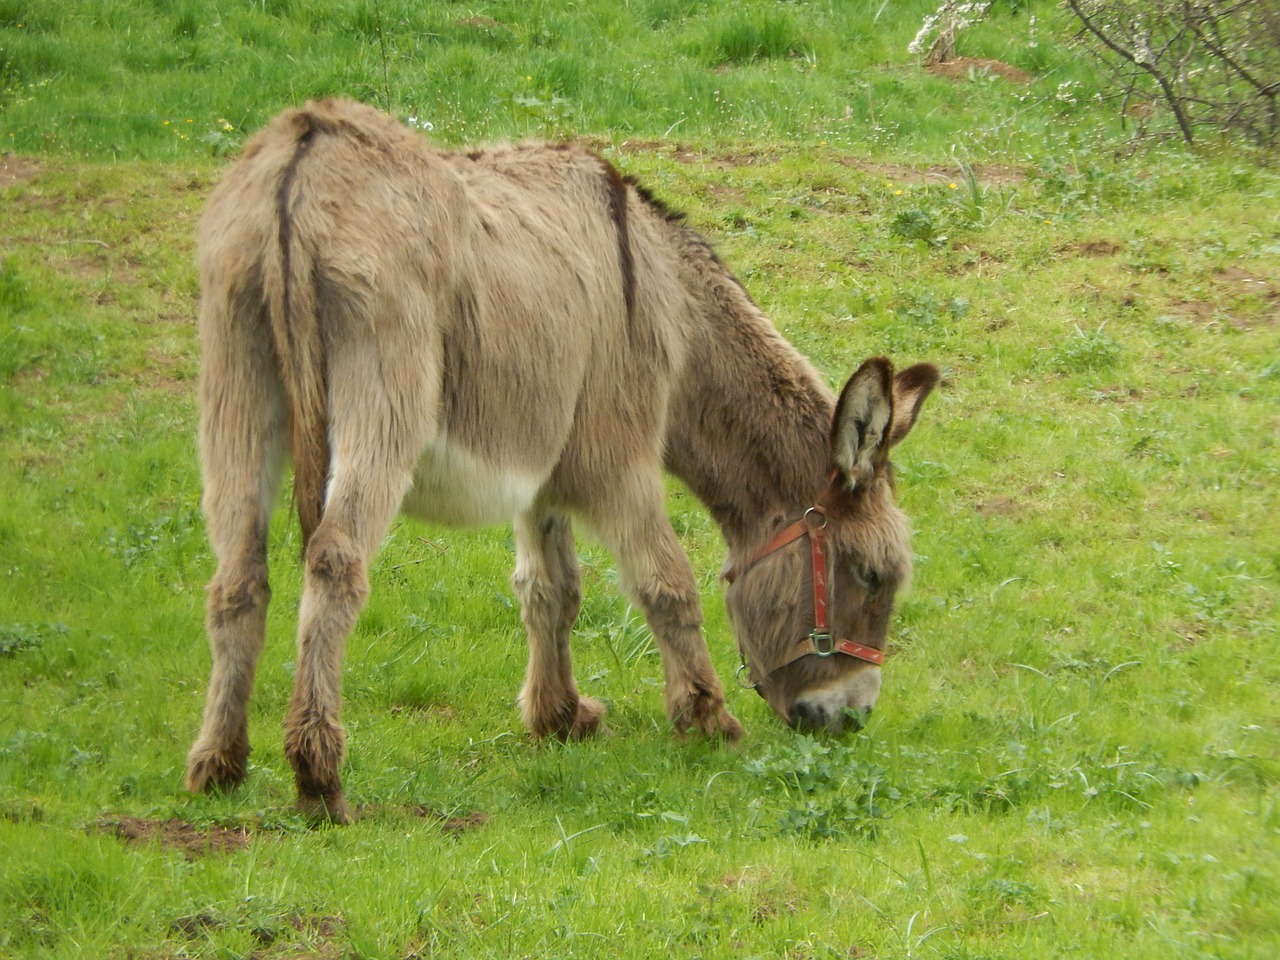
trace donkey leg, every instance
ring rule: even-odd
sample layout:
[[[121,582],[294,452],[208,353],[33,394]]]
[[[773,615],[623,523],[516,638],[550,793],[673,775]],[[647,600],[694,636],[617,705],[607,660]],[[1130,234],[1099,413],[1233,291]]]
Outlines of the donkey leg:
[[[341,721],[342,665],[346,641],[369,597],[368,562],[387,530],[411,478],[407,470],[388,473],[385,463],[373,464],[363,458],[347,457],[335,450],[336,461],[348,466],[334,476],[323,519],[312,536],[306,550],[303,599],[300,605],[294,690],[285,723],[285,752],[294,770],[300,812],[337,823],[348,823],[351,817],[339,775],[345,752],[345,731]]]
[[[517,564],[511,581],[520,601],[522,619],[527,633],[531,656],[520,698],[521,713],[528,729],[536,736],[556,735],[562,739],[577,739],[597,731],[605,710],[601,702],[579,695],[572,673],[569,638],[581,604],[580,576],[571,526],[566,517],[533,513],[518,519],[515,525]]]
[[[210,293],[206,297],[200,394],[200,446],[204,485],[203,508],[218,567],[207,591],[206,624],[213,662],[201,732],[189,752],[185,784],[191,792],[235,786],[246,777],[249,750],[247,711],[258,657],[263,646],[266,611],[270,596],[267,575],[266,547],[269,518],[278,488],[287,443],[281,385],[269,364],[271,353],[266,331],[249,322],[212,330],[229,311]]]
[[[266,609],[270,599],[264,541],[260,545],[246,544],[243,550],[221,558],[214,579],[209,583],[206,620],[213,661],[202,728],[189,753],[185,784],[191,792],[234,787],[245,779],[250,748],[247,725],[247,707],[253,685],[256,663],[264,642]]]
[[[679,544],[664,509],[664,493],[659,473],[639,475],[615,488],[631,495],[612,500],[613,511],[594,514],[595,525],[618,561],[623,585],[643,612],[659,646],[665,673],[665,700],[667,713],[680,735],[696,729],[706,735],[735,741],[744,733],[741,723],[726,710],[724,692],[712,665],[702,631],[702,616],[697,586],[689,561]]]
[[[312,536],[306,550],[303,599],[300,606],[294,686],[290,708],[285,721],[285,752],[295,773],[299,809],[305,814],[343,824],[351,818],[341,786],[340,771],[345,749],[345,732],[341,722],[341,670],[345,643],[370,593],[367,574],[368,552],[353,534],[349,525],[329,511]]]
[[[430,392],[413,392],[416,382],[399,364],[396,354],[377,354],[358,341],[336,341],[330,352],[330,425],[331,470],[323,516],[306,546],[303,594],[299,612],[294,688],[285,724],[285,752],[294,771],[301,812],[342,824],[351,818],[339,775],[345,751],[345,733],[341,720],[342,663],[346,641],[369,595],[368,562],[385,536],[412,481],[412,469],[431,419],[422,411],[420,398]]]

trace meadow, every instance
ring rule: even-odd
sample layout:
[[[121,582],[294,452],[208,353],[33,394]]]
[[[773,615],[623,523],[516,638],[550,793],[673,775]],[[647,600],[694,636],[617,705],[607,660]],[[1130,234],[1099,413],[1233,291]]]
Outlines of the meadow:
[[[528,2],[0,0],[0,957],[25,958],[785,957],[790,958],[1266,958],[1280,956],[1280,266],[1280,173],[1233,143],[1137,142],[1052,1],[1009,2],[958,40],[967,61],[948,73],[923,71],[907,49],[932,1],[532,0]],[[347,647],[345,784],[360,818],[347,828],[317,828],[292,813],[293,781],[281,747],[300,583],[297,526],[282,506],[272,532],[272,613],[251,714],[252,774],[231,796],[182,793],[184,755],[198,727],[208,665],[202,588],[211,574],[194,445],[194,225],[211,186],[246,135],[286,104],[341,91],[390,110],[443,146],[531,136],[583,140],[690,218],[787,336],[836,384],[870,354],[939,363],[946,379],[896,456],[901,503],[913,520],[916,576],[895,617],[883,695],[866,728],[840,738],[802,736],[782,726],[752,692],[732,686],[737,659],[722,603],[720,536],[702,506],[673,481],[668,507],[700,578],[712,655],[748,736],[734,748],[676,739],[662,715],[659,660],[644,622],[617,593],[612,558],[582,539],[585,603],[574,641],[579,684],[608,703],[611,736],[583,743],[533,743],[514,706],[526,649],[511,589],[511,530],[458,531],[398,522],[372,569],[373,597]]]

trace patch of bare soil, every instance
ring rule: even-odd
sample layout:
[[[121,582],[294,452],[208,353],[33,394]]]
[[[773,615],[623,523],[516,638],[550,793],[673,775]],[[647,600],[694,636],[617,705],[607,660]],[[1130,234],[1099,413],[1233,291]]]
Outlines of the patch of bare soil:
[[[1094,397],[1097,401],[1118,404],[1124,404],[1138,400],[1142,398],[1142,393],[1136,388],[1120,384],[1097,388],[1094,392]]]
[[[974,507],[976,513],[985,518],[1000,516],[1010,516],[1015,515],[1021,511],[1021,504],[1009,497],[1003,496],[995,496],[989,499],[976,503]]]
[[[43,808],[33,802],[11,801],[0,805],[0,821],[12,823],[41,822],[44,816]]]
[[[356,812],[357,819],[372,818],[388,815],[397,817],[406,815],[436,822],[443,833],[455,838],[474,830],[482,828],[488,824],[490,815],[482,811],[476,810],[464,815],[454,815],[426,805],[401,806],[392,804],[388,805],[374,803],[359,807]]]
[[[630,139],[618,145],[619,150],[630,153],[644,153],[662,155],[684,164],[701,164],[729,170],[771,163],[776,160],[776,155],[765,149],[743,149],[718,153],[701,151],[687,144],[660,140]],[[873,161],[855,157],[837,156],[834,162],[864,172],[870,176],[900,184],[919,185],[960,182],[966,174],[959,166],[933,165],[921,168]],[[976,180],[983,185],[1016,185],[1027,181],[1028,174],[1025,168],[1006,164],[974,164],[971,169]],[[581,137],[577,142],[598,152],[609,145],[606,141]]]
[[[1262,278],[1236,267],[1227,267],[1217,273],[1216,277],[1219,283],[1227,292],[1236,296],[1260,296],[1266,303],[1265,312],[1272,321],[1280,320],[1280,280]]]
[[[100,818],[95,825],[97,829],[111,834],[131,844],[157,843],[164,848],[180,850],[188,861],[212,853],[224,853],[247,848],[249,841],[248,833],[243,829],[234,829],[215,826],[197,826],[175,818],[167,820],[146,819],[123,815]]]
[[[619,150],[629,153],[646,153],[668,156],[680,163],[709,165],[727,169],[734,169],[768,163],[776,156],[765,149],[744,149],[718,153],[701,151],[687,144],[662,140],[628,139],[617,146]],[[596,149],[600,148],[588,140],[583,142]]]
[[[499,21],[489,17],[480,15],[476,15],[455,20],[454,22],[456,27],[478,30],[490,30],[505,29],[504,25]]]
[[[965,178],[962,168],[945,165],[935,165],[919,168],[847,157],[841,157],[838,162],[845,166],[854,168],[874,177],[897,183],[916,185],[957,182]],[[1027,171],[1022,167],[1000,164],[975,164],[971,169],[976,180],[981,184],[1001,185],[1020,184],[1027,180]]]
[[[169,925],[173,933],[191,940],[202,940],[209,931],[228,929],[246,929],[264,949],[251,952],[250,957],[306,958],[310,960],[336,960],[347,953],[341,943],[344,938],[345,922],[341,917],[328,915],[315,916],[293,913],[282,916],[265,917],[252,921],[247,918],[223,917],[210,911],[177,918]]]
[[[949,61],[931,64],[924,68],[931,74],[959,80],[966,80],[974,76],[998,76],[1018,84],[1028,84],[1034,81],[1034,77],[1025,71],[997,60],[960,57]]]
[[[1267,326],[1280,325],[1280,279],[1267,279],[1235,266],[1228,266],[1216,272],[1212,278],[1216,296],[1209,300],[1185,300],[1171,304],[1171,310],[1178,315],[1203,323],[1223,322],[1246,332],[1259,322]],[[1242,300],[1256,298],[1261,300],[1261,313],[1253,316],[1243,316]]]
[[[41,167],[36,161],[29,158],[8,154],[0,156],[0,189],[32,180],[41,172]]]
[[[1103,257],[1112,256],[1120,252],[1122,248],[1119,244],[1104,239],[1083,241],[1070,248],[1078,255],[1086,257]]]
[[[743,869],[725,874],[718,880],[722,887],[743,891],[749,895],[752,902],[752,919],[758,923],[765,923],[785,914],[793,914],[799,909],[799,897],[790,885],[778,882],[768,868],[748,866]]]
[[[438,810],[421,805],[410,809],[415,816],[439,821],[442,832],[453,837],[459,837],[473,830],[484,827],[488,822],[490,818],[488,814],[482,811],[474,811],[464,816],[450,816]]]

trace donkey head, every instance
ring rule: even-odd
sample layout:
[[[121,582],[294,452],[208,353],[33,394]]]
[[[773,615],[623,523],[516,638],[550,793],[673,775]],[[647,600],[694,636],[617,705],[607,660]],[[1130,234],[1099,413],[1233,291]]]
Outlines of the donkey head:
[[[895,374],[885,357],[866,361],[846,384],[837,403],[830,435],[831,467],[829,479],[803,516],[778,517],[774,538],[733,577],[727,596],[728,612],[743,655],[748,681],[783,719],[797,728],[839,730],[873,708],[879,692],[887,630],[895,595],[909,581],[911,566],[908,522],[896,504],[889,450],[906,436],[939,376],[936,367],[922,363]]]

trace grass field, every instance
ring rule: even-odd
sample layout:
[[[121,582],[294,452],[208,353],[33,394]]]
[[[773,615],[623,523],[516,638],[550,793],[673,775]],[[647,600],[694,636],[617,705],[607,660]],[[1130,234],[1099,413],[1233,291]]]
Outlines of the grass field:
[[[1258,958],[1280,956],[1280,496],[1280,174],[1225,144],[1199,153],[1128,141],[1051,3],[1013,4],[959,42],[973,62],[950,78],[922,72],[904,49],[934,3],[558,2],[435,4],[278,0],[192,4],[0,0],[0,281],[0,956],[19,958],[787,957],[792,958]],[[208,666],[201,591],[213,568],[202,525],[194,441],[194,222],[228,152],[280,106],[323,92],[348,92],[413,119],[442,144],[522,136],[579,136],[690,216],[777,324],[835,384],[871,353],[941,364],[946,381],[897,455],[902,502],[915,524],[915,588],[900,604],[880,706],[862,734],[814,740],[784,729],[751,692],[731,689],[736,659],[722,604],[720,535],[691,495],[672,484],[669,510],[702,582],[712,654],[749,736],[734,749],[675,740],[661,714],[660,666],[643,620],[618,597],[611,558],[582,541],[586,598],[574,649],[580,685],[609,703],[612,738],[569,745],[530,742],[513,703],[524,668],[524,640],[509,586],[511,533],[397,525],[374,566],[374,596],[347,648],[345,785],[361,819],[345,829],[313,829],[292,814],[293,782],[281,749],[299,585],[297,532],[282,509],[272,543],[274,605],[250,723],[255,749],[249,784],[233,796],[191,797],[180,791],[185,752],[198,727]],[[993,72],[992,59],[1028,72],[1027,83]]]

